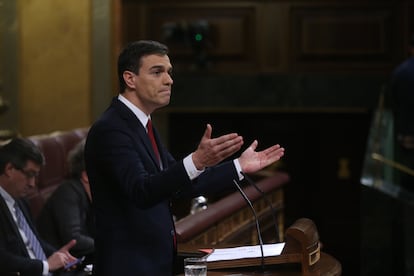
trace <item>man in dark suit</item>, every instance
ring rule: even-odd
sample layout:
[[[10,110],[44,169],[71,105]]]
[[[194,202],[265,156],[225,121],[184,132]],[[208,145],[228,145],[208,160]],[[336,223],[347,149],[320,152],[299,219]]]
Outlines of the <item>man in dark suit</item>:
[[[51,246],[41,240],[33,224],[27,204],[21,198],[27,195],[35,186],[35,179],[39,172],[40,168],[43,163],[43,156],[37,147],[32,142],[24,139],[16,138],[4,145],[0,149],[0,275],[22,275],[33,276],[50,275],[50,272],[58,271],[63,268],[65,264],[72,262],[76,260],[68,251],[76,242],[74,239],[57,251]]]
[[[243,138],[234,132],[212,139],[212,127],[208,124],[197,149],[182,160],[176,161],[163,145],[156,130],[152,128],[151,115],[155,110],[167,105],[170,100],[172,83],[172,66],[169,59],[167,46],[154,41],[138,41],[129,44],[121,53],[118,60],[118,74],[120,86],[120,94],[114,98],[110,106],[94,124],[88,134],[85,151],[86,167],[90,182],[96,221],[95,254],[94,274],[99,276],[116,275],[173,275],[173,262],[176,250],[174,225],[170,208],[170,201],[172,197],[185,195],[193,197],[205,192],[215,192],[233,185],[233,180],[240,180],[242,176],[241,172],[250,173],[261,169],[280,159],[285,151],[278,144],[256,153],[257,141],[253,142],[237,160],[221,162],[237,152],[243,144]]]

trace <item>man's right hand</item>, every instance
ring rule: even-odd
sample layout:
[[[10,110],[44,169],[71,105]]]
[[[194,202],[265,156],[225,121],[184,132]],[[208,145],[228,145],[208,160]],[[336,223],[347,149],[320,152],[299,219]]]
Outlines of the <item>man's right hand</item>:
[[[69,253],[69,250],[76,244],[76,240],[72,240],[69,242],[60,249],[52,254],[47,260],[47,261],[49,265],[49,271],[55,271],[59,269],[64,267],[67,264],[76,260],[76,258]]]
[[[207,125],[205,132],[196,151],[193,153],[192,157],[194,164],[198,170],[202,170],[208,167],[214,166],[235,153],[240,149],[243,144],[243,138],[236,133],[227,134],[216,138],[211,138],[212,128],[210,124]]]

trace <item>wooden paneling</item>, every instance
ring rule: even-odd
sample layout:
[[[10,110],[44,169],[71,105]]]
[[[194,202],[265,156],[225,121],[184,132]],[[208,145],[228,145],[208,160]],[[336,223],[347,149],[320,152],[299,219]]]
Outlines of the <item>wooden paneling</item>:
[[[235,57],[240,58],[248,57],[248,52],[252,47],[253,30],[255,23],[254,15],[255,11],[253,6],[249,7],[242,7],[220,6],[214,7],[207,5],[199,5],[182,7],[174,12],[167,12],[171,7],[152,7],[149,12],[149,25],[148,33],[155,34],[154,38],[168,43],[172,51],[172,55],[179,56],[192,56],[192,50],[191,43],[194,39],[190,27],[199,24],[206,23],[209,30],[205,33],[206,47],[210,56],[215,57],[219,56],[226,59]],[[167,36],[166,26],[173,26],[181,30],[183,37],[179,37],[175,38]]]
[[[300,11],[294,10],[293,20],[296,28],[294,33],[295,35],[293,45],[297,45],[299,54],[304,57],[315,56],[319,56],[327,58],[334,56],[345,58],[352,57],[358,58],[367,55],[384,55],[387,51],[387,35],[390,36],[385,31],[387,18],[389,18],[389,12],[366,14],[338,11],[330,9],[315,11]]]
[[[321,67],[321,65],[332,67],[343,67],[362,68],[383,66],[392,62],[394,48],[392,43],[394,40],[393,31],[395,24],[395,12],[391,6],[375,7],[362,5],[320,6],[308,5],[306,6],[296,6],[292,8],[291,13],[292,28],[291,32],[292,36],[292,63],[298,67],[302,66]]]
[[[235,73],[240,72],[254,73],[261,72],[298,72],[308,71],[330,72],[334,69],[338,71],[388,73],[401,59],[406,53],[405,42],[412,25],[413,6],[407,1],[342,1],[326,0],[297,2],[293,1],[206,1],[177,1],[173,3],[162,1],[153,2],[125,0],[122,19],[124,29],[123,41],[127,41],[145,38],[163,41],[171,48],[171,56],[177,69],[185,71],[201,69],[211,72]],[[165,27],[175,25],[184,30],[193,24],[202,21],[208,23],[209,31],[204,49],[207,63],[197,69],[197,56],[191,43],[172,39],[166,35]]]
[[[157,4],[143,6],[136,3],[127,2],[123,17],[125,23],[126,31],[124,36],[125,42],[144,38],[158,40],[168,45],[170,49],[170,57],[174,60],[175,70],[191,70],[195,67],[203,65],[198,64],[201,58],[206,60],[205,66],[217,70],[229,70],[235,66],[246,69],[257,64],[256,45],[256,5],[250,4],[246,5],[198,3],[194,4],[161,5]],[[202,42],[194,39],[195,31],[203,35]],[[145,10],[145,17],[137,16]],[[145,29],[134,28],[143,24]],[[199,29],[206,26],[205,31]]]
[[[90,99],[89,94],[91,87],[91,60],[90,56],[91,34],[91,26],[89,18],[91,11],[91,4],[86,1],[79,2],[46,0],[47,1],[19,1],[19,20],[15,22],[19,27],[19,92],[19,99],[18,103],[19,111],[19,132],[23,135],[31,135],[56,130],[63,130],[90,125]]]

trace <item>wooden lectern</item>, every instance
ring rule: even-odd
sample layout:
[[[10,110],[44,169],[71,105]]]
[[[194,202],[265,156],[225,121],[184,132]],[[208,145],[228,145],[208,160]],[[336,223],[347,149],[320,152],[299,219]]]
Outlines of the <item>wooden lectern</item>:
[[[319,235],[316,227],[312,220],[305,218],[300,218],[292,226],[287,229],[285,234],[286,240],[285,247],[280,257],[286,263],[300,263],[302,268],[302,275],[307,276],[313,276],[320,275],[320,271],[315,264],[319,261],[321,256],[320,247]]]
[[[312,220],[305,218],[300,218],[291,226],[285,231],[285,246],[280,256],[275,256],[265,257],[262,264],[262,258],[250,258],[224,261],[208,262],[209,275],[228,275],[228,273],[238,273],[243,272],[243,275],[262,275],[256,270],[263,264],[267,270],[265,274],[268,275],[283,276],[281,275],[322,276],[324,275],[335,276],[341,275],[342,271],[340,263],[333,257],[320,251],[321,249],[318,232],[316,227]],[[289,267],[290,263],[295,266]],[[297,269],[299,265],[302,269]]]
[[[244,258],[230,261],[222,260],[208,263],[209,275],[228,275],[230,271],[236,274],[241,272],[245,275],[263,275],[263,266],[272,272],[265,274],[274,276],[285,275],[294,276],[298,275],[309,276],[324,275],[335,276],[341,274],[341,264],[333,257],[321,251],[318,231],[312,220],[305,218],[299,219],[285,231],[283,231],[283,186],[288,183],[289,177],[286,173],[278,172],[273,172],[270,176],[260,179],[256,184],[262,191],[268,195],[273,203],[278,216],[277,222],[279,237],[276,241],[285,241],[285,247],[280,255],[264,258],[262,267],[262,258]],[[204,254],[197,249],[208,248],[221,248],[233,246],[245,246],[251,244],[258,244],[254,218],[242,196],[237,191],[211,204],[205,209],[195,214],[184,217],[176,223],[176,231],[179,254],[176,266],[178,272],[183,270],[183,257],[200,257]],[[275,221],[271,219],[272,210],[261,194],[256,191],[252,186],[245,186],[244,191],[251,200],[258,215],[261,226],[265,226],[271,238],[263,242],[271,244],[275,242],[274,227]]]
[[[317,276],[325,274],[321,273],[321,269],[327,269],[320,266],[319,262],[321,258],[319,235],[316,227],[312,220],[305,218],[300,218],[293,225],[288,228],[285,234],[286,238],[284,248],[281,255],[277,256],[265,257],[263,261],[264,266],[274,266],[275,270],[277,270],[277,264],[300,264],[302,273],[300,274],[306,276]],[[257,266],[261,266],[262,265],[262,258],[254,258],[208,263],[208,267],[210,270],[234,268]],[[341,268],[339,262],[332,262],[332,268],[329,275],[341,275]]]

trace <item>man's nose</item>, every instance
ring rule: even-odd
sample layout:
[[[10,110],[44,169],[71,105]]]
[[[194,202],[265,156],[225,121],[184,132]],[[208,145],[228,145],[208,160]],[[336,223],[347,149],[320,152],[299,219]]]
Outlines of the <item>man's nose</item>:
[[[165,79],[166,83],[167,83],[171,85],[173,84],[173,80],[171,75],[170,74],[166,74],[166,81]]]
[[[34,188],[36,185],[36,178],[34,177],[32,177],[28,179],[28,185],[32,188]]]

